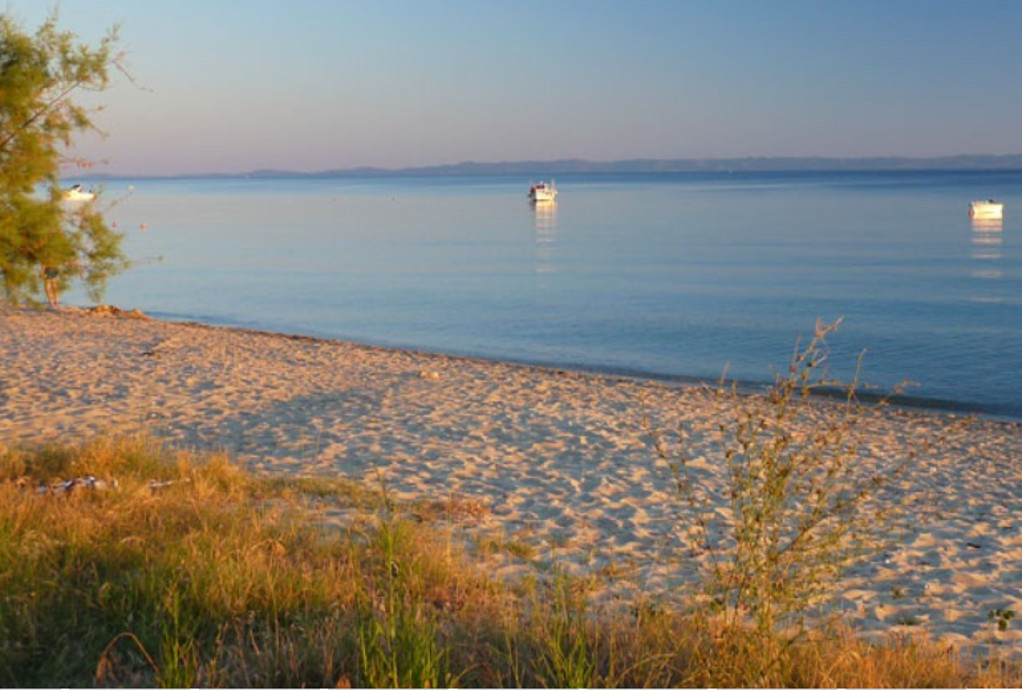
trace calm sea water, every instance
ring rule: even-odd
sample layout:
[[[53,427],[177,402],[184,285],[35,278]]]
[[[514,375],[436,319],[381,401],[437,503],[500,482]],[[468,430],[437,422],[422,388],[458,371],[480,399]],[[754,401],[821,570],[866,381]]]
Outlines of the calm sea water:
[[[105,182],[104,200],[122,199],[107,215],[127,232],[126,250],[140,265],[112,281],[106,301],[167,318],[341,338],[352,341],[588,369],[605,369],[655,377],[716,380],[722,373],[751,384],[768,382],[788,361],[797,336],[810,337],[815,319],[845,321],[831,341],[832,372],[849,379],[858,353],[867,349],[861,379],[885,389],[909,378],[912,395],[928,404],[1022,419],[1022,173],[894,173],[563,176],[556,181],[561,194],[555,207],[532,207],[525,199],[529,179],[517,177],[290,180],[242,179],[115,180]],[[1006,202],[1005,221],[997,228],[974,226],[966,215],[969,200],[990,197]]]

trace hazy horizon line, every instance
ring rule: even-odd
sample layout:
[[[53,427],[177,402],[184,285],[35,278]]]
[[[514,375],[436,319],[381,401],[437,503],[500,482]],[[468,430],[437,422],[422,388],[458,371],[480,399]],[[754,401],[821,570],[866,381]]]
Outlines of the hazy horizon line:
[[[431,176],[462,175],[613,173],[736,172],[824,172],[941,170],[984,171],[1022,170],[1022,153],[1014,154],[962,154],[934,156],[755,156],[716,158],[638,158],[607,160],[603,161],[578,158],[506,161],[463,161],[456,163],[418,166],[390,167],[363,165],[310,171],[282,168],[260,168],[234,172],[223,171],[168,173],[141,173],[97,172],[90,174],[65,174],[64,178],[155,178],[255,177]]]

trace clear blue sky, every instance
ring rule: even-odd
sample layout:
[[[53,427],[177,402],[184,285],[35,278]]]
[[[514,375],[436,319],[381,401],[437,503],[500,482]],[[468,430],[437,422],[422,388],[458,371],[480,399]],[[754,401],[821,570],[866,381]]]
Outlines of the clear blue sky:
[[[110,136],[102,142],[83,142],[83,153],[109,159],[108,171],[145,174],[219,171],[236,172],[269,167],[310,171],[366,165],[395,167],[477,161],[573,158],[595,159],[772,156],[933,156],[962,153],[1022,153],[1022,0],[550,0],[542,2],[476,0],[62,0],[59,25],[93,44],[113,24],[121,24],[121,46],[141,89],[122,79],[100,98],[107,108],[98,119]],[[42,0],[7,0],[6,11],[33,30],[53,5]]]

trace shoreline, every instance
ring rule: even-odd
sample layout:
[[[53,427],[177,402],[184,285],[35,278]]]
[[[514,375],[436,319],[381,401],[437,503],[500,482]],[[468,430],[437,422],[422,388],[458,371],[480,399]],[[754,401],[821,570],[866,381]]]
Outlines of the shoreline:
[[[719,428],[734,411],[703,387],[349,343],[337,340],[204,324],[97,316],[71,310],[55,312],[0,308],[0,445],[69,443],[105,435],[149,434],[176,446],[202,452],[224,450],[236,461],[260,473],[341,476],[386,489],[401,500],[464,500],[480,507],[472,519],[456,527],[475,538],[501,539],[529,557],[515,557],[508,548],[493,556],[493,575],[512,580],[557,568],[588,579],[598,602],[608,605],[677,593],[699,565],[679,529],[680,514],[669,463],[655,454],[646,425],[668,432],[685,428],[688,455],[705,468],[709,482],[721,486]],[[939,510],[902,545],[849,572],[838,605],[865,636],[923,631],[953,646],[1022,646],[1022,630],[993,630],[987,612],[1007,608],[1022,613],[1022,522],[1014,516],[1022,500],[1022,427],[1021,423],[872,405],[864,410],[861,462],[880,468],[913,457],[913,472],[893,487],[903,496],[930,495]],[[825,419],[833,405],[813,403],[810,424]]]
[[[707,387],[716,389],[721,381],[720,377],[706,377],[662,373],[635,368],[584,364],[508,357],[489,356],[467,352],[451,352],[406,345],[348,339],[321,333],[297,333],[269,330],[254,326],[212,321],[208,322],[197,320],[193,317],[158,314],[147,317],[159,321],[204,327],[230,329],[264,335],[343,342],[359,346],[409,352],[424,355],[498,364],[502,363],[553,371],[563,371],[599,377],[618,378],[659,384],[674,387]],[[871,406],[886,399],[884,404],[896,409],[919,412],[957,416],[977,416],[987,420],[1012,424],[1022,424],[1022,410],[1005,410],[999,406],[986,403],[912,395],[904,393],[894,396],[884,392],[872,392],[861,387],[855,392],[859,402]],[[742,394],[761,395],[772,387],[772,382],[728,379],[724,382],[729,386],[733,383]],[[836,388],[832,390],[822,389],[810,396],[815,400],[824,401],[843,398],[845,390]],[[75,306],[70,309],[88,309]]]

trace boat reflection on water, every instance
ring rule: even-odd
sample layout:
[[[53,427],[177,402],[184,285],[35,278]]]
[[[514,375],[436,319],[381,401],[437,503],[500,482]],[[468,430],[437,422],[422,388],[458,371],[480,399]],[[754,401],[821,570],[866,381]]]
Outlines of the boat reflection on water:
[[[999,262],[1002,256],[1003,230],[1003,221],[999,219],[974,219],[972,221],[972,250],[971,255],[974,261],[980,262],[972,272],[973,277],[983,279],[997,279],[1002,277],[1002,271]]]
[[[1003,219],[987,219],[973,218],[971,221],[972,229],[974,233],[1001,233],[1003,230]]]
[[[534,269],[536,273],[556,273],[557,227],[557,201],[538,201],[532,203],[534,235],[535,239],[535,257],[536,261]]]

